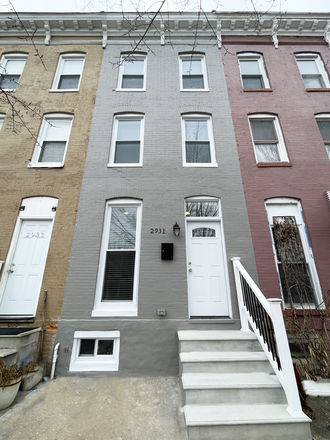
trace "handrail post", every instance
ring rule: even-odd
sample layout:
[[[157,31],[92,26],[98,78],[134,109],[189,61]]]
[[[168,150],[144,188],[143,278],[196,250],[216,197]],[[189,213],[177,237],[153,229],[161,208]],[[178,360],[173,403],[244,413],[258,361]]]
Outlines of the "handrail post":
[[[288,402],[288,406],[287,411],[294,416],[301,416],[302,412],[300,400],[297,387],[296,379],[294,371],[285,327],[282,312],[282,300],[278,298],[267,299],[270,306],[278,352],[279,357],[285,383],[285,387],[284,388]]]
[[[248,324],[248,320],[244,312],[244,304],[243,299],[242,288],[239,274],[239,270],[235,262],[240,261],[240,257],[234,257],[230,259],[233,263],[234,275],[236,287],[238,301],[238,305],[240,317],[241,325],[241,331],[250,331],[249,325]]]

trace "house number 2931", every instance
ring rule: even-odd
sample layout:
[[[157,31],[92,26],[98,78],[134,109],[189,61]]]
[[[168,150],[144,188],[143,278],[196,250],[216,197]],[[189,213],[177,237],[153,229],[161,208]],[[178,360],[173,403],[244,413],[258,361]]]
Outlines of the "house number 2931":
[[[165,228],[151,228],[150,230],[150,234],[165,234]]]

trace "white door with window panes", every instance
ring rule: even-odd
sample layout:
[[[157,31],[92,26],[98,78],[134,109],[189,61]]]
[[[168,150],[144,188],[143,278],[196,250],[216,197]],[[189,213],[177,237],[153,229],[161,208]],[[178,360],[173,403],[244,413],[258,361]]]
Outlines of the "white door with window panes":
[[[225,253],[219,208],[219,200],[190,200],[186,202],[187,236],[187,257],[189,312],[191,318],[197,318],[230,316],[228,280]]]

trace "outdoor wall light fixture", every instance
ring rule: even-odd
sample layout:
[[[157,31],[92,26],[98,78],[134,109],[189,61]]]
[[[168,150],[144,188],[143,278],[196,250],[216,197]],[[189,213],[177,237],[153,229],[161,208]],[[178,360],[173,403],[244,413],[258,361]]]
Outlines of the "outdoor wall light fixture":
[[[179,236],[180,234],[180,228],[178,224],[177,225],[177,221],[173,227],[173,232],[175,236]]]

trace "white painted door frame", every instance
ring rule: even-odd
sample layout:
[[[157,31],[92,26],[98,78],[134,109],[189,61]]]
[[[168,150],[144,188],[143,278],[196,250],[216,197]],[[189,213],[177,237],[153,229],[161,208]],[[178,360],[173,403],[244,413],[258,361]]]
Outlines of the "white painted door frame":
[[[21,207],[19,212],[7,256],[2,272],[0,283],[0,317],[1,315],[1,304],[5,291],[12,264],[19,238],[23,220],[51,220],[50,237],[47,248],[46,259],[47,260],[48,253],[57,205],[58,203],[58,199],[51,197],[30,197],[22,200]],[[33,316],[34,318],[37,308],[38,302],[37,300]],[[14,316],[19,318],[19,313]],[[20,210],[23,206],[25,210]],[[43,277],[42,273],[41,284]],[[40,290],[38,296],[40,295]]]

